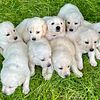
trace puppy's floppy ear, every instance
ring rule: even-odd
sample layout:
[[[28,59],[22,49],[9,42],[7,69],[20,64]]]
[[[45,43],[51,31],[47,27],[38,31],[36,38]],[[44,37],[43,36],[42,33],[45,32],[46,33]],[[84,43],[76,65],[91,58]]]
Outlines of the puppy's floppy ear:
[[[81,16],[80,20],[80,24],[81,26],[84,22],[84,18],[85,17]]]
[[[42,26],[43,34],[43,36],[45,36],[47,32],[47,24],[45,22]]]
[[[43,20],[46,22],[51,18],[53,17],[47,16],[42,18],[44,19]]]
[[[8,27],[13,27],[14,29],[14,25],[9,21],[6,21],[2,23],[4,25]]]

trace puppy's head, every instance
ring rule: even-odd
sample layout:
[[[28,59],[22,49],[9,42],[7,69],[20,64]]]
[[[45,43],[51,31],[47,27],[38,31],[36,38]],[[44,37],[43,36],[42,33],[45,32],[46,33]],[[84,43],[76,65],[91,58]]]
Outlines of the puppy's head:
[[[77,38],[77,43],[78,43],[81,49],[81,50],[86,51],[86,52],[91,51],[91,52],[95,50],[97,42],[99,38],[98,34],[96,33],[97,32],[92,29],[87,29],[89,30],[85,30],[85,31],[80,33],[78,39]]]
[[[43,37],[44,36],[45,36],[47,30],[47,26],[45,22],[42,18],[36,17],[33,18],[29,20],[31,21],[29,21],[27,26],[27,30],[29,34],[30,39],[34,41]]]
[[[63,53],[63,50],[62,53],[57,52],[53,54],[53,59],[52,57],[53,63],[54,68],[60,77],[65,78],[70,75],[70,69],[71,63],[71,59],[68,53],[67,57],[66,54]]]
[[[6,22],[0,23],[0,42],[5,43],[5,44],[14,42],[18,40],[18,36],[16,34],[14,26],[11,22],[7,21]]]
[[[83,24],[84,19],[83,16],[80,16],[76,13],[72,13],[74,14],[70,14],[68,17],[67,14],[65,20],[66,18],[66,22],[65,22],[67,27],[67,31],[70,32],[75,32],[78,28],[79,26]]]
[[[64,36],[65,34],[65,24],[64,20],[56,16],[52,16],[54,17],[44,17],[43,19],[46,21],[48,29],[48,33],[46,35],[47,38],[50,39],[55,38],[60,36]]]

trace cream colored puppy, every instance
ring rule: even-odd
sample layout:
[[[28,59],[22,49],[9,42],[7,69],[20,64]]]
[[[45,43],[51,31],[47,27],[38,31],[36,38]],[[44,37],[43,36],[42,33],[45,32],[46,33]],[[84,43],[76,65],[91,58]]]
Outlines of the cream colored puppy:
[[[31,72],[31,76],[35,74],[35,65],[40,65],[42,68],[42,76],[43,76],[45,80],[49,80],[51,78],[53,71],[53,69],[51,59],[51,48],[47,39],[45,37],[44,39],[44,34],[46,34],[46,32],[45,30],[43,34],[44,27],[43,30],[42,30],[37,34],[33,33],[29,33],[29,37],[28,46],[29,52],[28,50],[29,54],[29,64]],[[36,38],[37,36],[36,40],[32,38],[34,38],[34,34]],[[46,26],[45,29],[46,31]],[[38,29],[33,29],[36,30]],[[39,39],[38,37],[39,35]],[[37,23],[36,24],[37,26]]]
[[[60,76],[63,78],[65,78],[65,77],[70,75],[70,69],[72,69],[72,70],[75,74],[77,77],[81,77],[83,76],[82,72],[79,71],[77,67],[77,64],[75,58],[75,48],[72,42],[68,39],[63,37],[61,37],[51,40],[52,54],[52,60],[54,68],[59,75]]]
[[[48,29],[46,36],[48,40],[51,40],[57,37],[61,37],[65,35],[65,24],[64,20],[60,18],[57,16],[47,16],[43,18],[46,22]]]
[[[0,46],[3,50],[3,57],[5,58],[3,62],[3,67],[1,71],[1,78],[2,88],[2,92],[6,94],[6,95],[10,95],[10,94],[14,93],[14,92],[17,87],[22,85],[23,83],[23,93],[26,94],[28,93],[30,89],[29,88],[30,73],[28,65],[28,61],[27,48],[26,44],[24,44],[22,40],[16,35],[14,27],[12,23],[10,22],[2,22],[4,23],[0,23]],[[9,29],[10,27],[10,31]]]
[[[97,32],[98,35],[99,33],[99,40],[97,44],[96,54],[96,58],[100,60],[100,21],[99,23],[95,23],[90,26]]]
[[[83,69],[83,65],[82,56],[83,53],[88,53],[89,58],[91,66],[92,65],[93,66],[97,66],[97,61],[96,63],[95,56],[96,44],[99,38],[98,34],[92,29],[86,28],[83,30],[80,31],[82,32],[78,32],[78,35],[76,32],[77,36],[76,40],[74,39],[75,40],[74,43],[76,47],[76,57],[78,62],[78,66],[80,70]]]
[[[37,17],[33,17],[35,18],[28,18],[23,20],[16,28],[17,32],[18,32],[20,37],[22,38],[25,43],[27,43],[29,39],[29,34],[34,34],[33,40],[34,39],[35,40],[36,39],[40,39],[41,37],[40,33],[41,35],[42,33],[42,37],[47,29],[46,30],[46,26],[45,21],[41,18]]]
[[[66,21],[67,31],[70,32],[75,32],[78,28],[78,27],[82,25],[84,21],[84,19],[81,13],[78,8],[78,7],[75,6],[75,5],[68,3],[69,4],[65,4],[60,10],[58,14],[58,16],[65,20]]]

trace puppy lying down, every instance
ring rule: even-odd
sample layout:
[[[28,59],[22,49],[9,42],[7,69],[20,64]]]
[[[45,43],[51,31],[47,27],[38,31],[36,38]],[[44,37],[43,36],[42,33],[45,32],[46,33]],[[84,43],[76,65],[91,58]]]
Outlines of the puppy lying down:
[[[50,40],[57,38],[57,37],[61,37],[65,35],[65,24],[64,20],[57,16],[46,16],[42,19],[44,19],[46,23],[48,28],[46,36],[47,39]]]
[[[3,49],[3,57],[5,58],[3,62],[3,67],[1,71],[1,78],[2,88],[2,92],[6,94],[6,95],[10,95],[10,94],[14,93],[14,92],[17,87],[22,85],[23,83],[23,93],[26,94],[29,92],[29,87],[30,73],[28,65],[28,61],[27,48],[26,43],[25,45],[22,41],[16,34],[13,30],[14,30],[14,27],[12,23],[8,22],[4,22],[0,24],[0,47],[4,48]],[[6,29],[5,25],[10,25],[11,23],[12,30],[10,30],[9,33]]]
[[[51,60],[51,48],[48,41],[44,38],[41,38],[41,39],[34,41],[35,40],[31,40],[28,42],[29,52],[28,50],[29,54],[29,60],[30,60],[29,64],[31,72],[31,75],[34,75],[35,73],[35,65],[40,65],[42,68],[42,76],[43,76],[45,80],[49,80],[51,77],[53,72],[53,68]]]
[[[70,69],[74,72],[77,77],[81,77],[83,76],[82,72],[79,71],[77,65],[75,58],[75,48],[72,42],[68,39],[63,37],[61,37],[51,40],[50,44],[51,42],[52,52],[52,60],[54,68],[59,75],[63,78],[67,77],[66,76],[70,75]]]

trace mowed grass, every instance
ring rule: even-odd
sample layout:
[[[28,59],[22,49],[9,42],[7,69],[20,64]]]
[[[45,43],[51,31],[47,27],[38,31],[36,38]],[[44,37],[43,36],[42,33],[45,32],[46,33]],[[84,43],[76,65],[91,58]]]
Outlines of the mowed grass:
[[[15,93],[10,96],[5,96],[7,95],[2,94],[1,90],[2,86],[0,82],[0,100],[100,100],[100,61],[96,61],[98,62],[98,66],[96,67],[92,67],[89,63],[89,61],[87,55],[83,55],[84,61],[84,68],[82,71],[84,75],[82,78],[77,78],[72,72],[71,76],[64,79],[60,78],[55,71],[52,78],[50,81],[45,81],[41,75],[41,71],[42,69],[38,67],[36,67],[36,75],[31,78],[30,85],[31,92],[27,95],[24,95],[22,92],[22,87],[18,87],[15,92]],[[66,3],[72,3],[79,7],[80,10],[84,16],[86,20],[90,21],[91,22],[100,22],[100,0],[0,0],[0,22],[2,22],[8,20],[14,23],[15,26],[20,23],[23,19],[30,17],[39,16],[39,17],[57,15],[58,12],[61,7]],[[3,58],[4,57],[0,56],[0,68],[2,68],[2,64]]]

